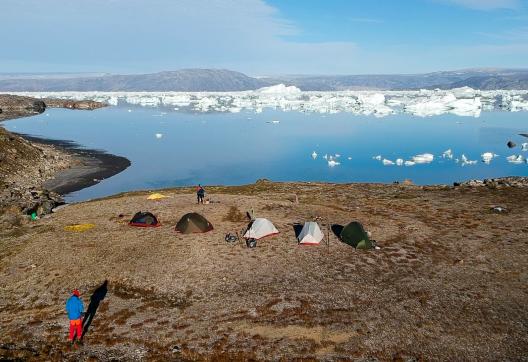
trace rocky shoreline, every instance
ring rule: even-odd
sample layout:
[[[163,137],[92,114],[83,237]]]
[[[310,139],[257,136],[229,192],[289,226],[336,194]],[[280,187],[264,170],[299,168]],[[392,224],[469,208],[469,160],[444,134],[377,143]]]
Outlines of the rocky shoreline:
[[[64,203],[61,195],[90,186],[127,168],[131,163],[125,158],[108,154],[102,151],[81,149],[76,145],[67,141],[55,141],[11,133],[0,127],[0,224],[7,228],[18,226],[28,219],[27,215],[42,216],[50,213],[55,207]],[[42,113],[48,108],[64,108],[82,110],[93,110],[106,106],[103,102],[41,99],[9,95],[0,95],[0,121],[30,116]]]

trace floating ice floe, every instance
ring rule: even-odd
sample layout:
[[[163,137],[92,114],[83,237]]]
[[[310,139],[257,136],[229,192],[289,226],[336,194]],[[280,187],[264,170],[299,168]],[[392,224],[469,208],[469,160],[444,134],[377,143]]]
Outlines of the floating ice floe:
[[[311,157],[315,160],[317,157],[318,155],[314,150],[311,155]]]
[[[155,136],[157,139],[161,139],[163,136],[163,134],[161,133],[156,133]]]
[[[332,159],[328,160],[328,166],[330,167],[334,167],[341,164],[339,163],[341,162],[338,162]]]
[[[382,162],[384,166],[387,166],[394,165],[394,162],[390,160],[386,159],[383,159]]]
[[[404,164],[404,160],[400,158],[399,158],[397,159],[396,160],[396,165],[401,166]]]
[[[301,93],[300,89],[294,86],[287,86],[283,84],[279,84],[273,86],[265,87],[258,89],[256,92],[263,94],[284,95],[296,95]]]
[[[442,154],[442,158],[453,159],[453,153],[451,149],[449,149],[445,151]]]
[[[498,155],[491,152],[486,152],[481,155],[481,157],[483,162],[487,164],[490,164],[493,159],[494,158],[498,156]]]
[[[326,154],[322,157],[326,160],[328,160],[328,155]]]
[[[525,158],[521,155],[512,155],[507,157],[507,160],[509,163],[518,164],[524,163],[526,161]]]
[[[445,90],[391,91],[303,91],[293,86],[279,84],[252,91],[228,92],[101,92],[97,91],[85,92],[17,92],[13,94],[38,98],[57,98],[75,100],[92,100],[105,102],[111,105],[137,105],[145,107],[155,107],[164,106],[178,108],[182,107],[201,112],[234,112],[249,110],[259,113],[266,109],[279,109],[285,111],[297,111],[311,113],[331,114],[341,112],[371,115],[381,117],[395,113],[407,113],[420,116],[430,116],[449,113],[465,116],[479,116],[481,111],[487,111],[497,109],[514,112],[521,111],[528,111],[528,90],[501,90],[479,91],[468,88]]]
[[[466,154],[462,154],[461,159],[461,165],[464,166],[469,165],[473,165],[477,164],[477,161],[475,160],[470,160],[464,155]]]
[[[405,161],[404,164],[406,166],[414,166],[416,163],[417,162],[411,161]]]
[[[351,160],[352,160],[352,156],[351,158],[350,156],[346,159]]]
[[[412,161],[419,164],[431,163],[434,159],[434,155],[429,153],[423,153],[425,154],[420,154],[412,157]]]
[[[521,151],[528,151],[528,143],[522,143],[521,146],[521,148],[522,146]]]
[[[382,156],[380,155],[376,155],[378,156],[374,156],[373,159],[380,161],[382,160]]]

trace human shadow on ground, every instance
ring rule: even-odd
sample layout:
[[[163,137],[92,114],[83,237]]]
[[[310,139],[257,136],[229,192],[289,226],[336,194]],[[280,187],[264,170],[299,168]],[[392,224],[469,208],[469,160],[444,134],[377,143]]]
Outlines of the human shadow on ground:
[[[332,224],[331,227],[331,229],[334,234],[337,238],[339,240],[341,240],[340,236],[342,231],[344,228],[344,226],[342,225],[336,224]]]
[[[88,307],[82,323],[83,328],[82,339],[86,335],[92,322],[94,317],[101,302],[105,298],[108,291],[108,282],[109,281],[105,280],[102,285],[99,286],[93,293],[90,299],[90,303]]]

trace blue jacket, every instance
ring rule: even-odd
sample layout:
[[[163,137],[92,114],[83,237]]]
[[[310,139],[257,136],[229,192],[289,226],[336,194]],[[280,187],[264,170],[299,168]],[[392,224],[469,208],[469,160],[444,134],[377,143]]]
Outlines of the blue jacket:
[[[77,296],[73,295],[67,300],[66,305],[66,310],[68,314],[69,319],[72,320],[76,320],[81,318],[81,314],[84,312],[84,308],[83,303]]]

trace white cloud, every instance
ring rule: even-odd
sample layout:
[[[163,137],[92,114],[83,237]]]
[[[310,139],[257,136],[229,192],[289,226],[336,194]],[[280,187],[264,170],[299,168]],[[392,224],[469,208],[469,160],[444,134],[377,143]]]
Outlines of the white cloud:
[[[10,49],[11,63],[39,62],[43,71],[58,71],[52,67],[61,64],[79,64],[79,69],[98,70],[118,72],[167,70],[188,67],[224,67],[252,74],[286,73],[349,72],[357,53],[357,46],[351,42],[299,42],[291,38],[302,31],[263,0],[210,0],[206,1],[184,0],[94,0],[87,1],[77,0],[0,0],[2,4],[2,20],[0,24],[0,33],[11,35],[3,39],[3,49]],[[33,42],[29,48],[25,39],[32,39],[36,33],[43,42]],[[5,58],[0,60],[0,68],[5,62]]]
[[[450,3],[461,6],[473,9],[480,10],[508,9],[517,9],[521,7],[521,3],[520,0],[436,0],[445,3]]]

